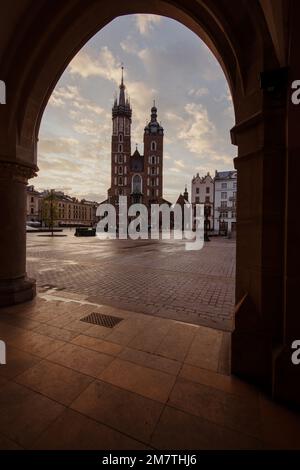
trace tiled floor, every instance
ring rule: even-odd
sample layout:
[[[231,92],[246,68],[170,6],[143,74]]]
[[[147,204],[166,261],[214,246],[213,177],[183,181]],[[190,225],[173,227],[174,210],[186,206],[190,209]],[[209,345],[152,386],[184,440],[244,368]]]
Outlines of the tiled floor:
[[[256,389],[228,375],[230,334],[222,331],[94,304],[81,301],[71,294],[69,300],[64,292],[64,299],[41,293],[32,303],[0,310],[0,338],[7,343],[7,364],[0,366],[0,449],[231,449],[300,448],[300,415],[274,403]],[[112,329],[81,322],[81,318],[95,311],[122,317],[123,321]]]
[[[81,295],[93,302],[98,302],[139,313],[178,320],[228,331],[232,331],[233,321],[235,274],[235,241],[216,236],[199,251],[185,251],[185,241],[177,240],[100,240],[96,238],[74,238],[74,229],[65,229],[63,237],[43,237],[38,233],[27,233],[27,267],[28,275],[36,279],[39,286],[45,289],[49,286]],[[63,326],[58,319],[52,326]]]

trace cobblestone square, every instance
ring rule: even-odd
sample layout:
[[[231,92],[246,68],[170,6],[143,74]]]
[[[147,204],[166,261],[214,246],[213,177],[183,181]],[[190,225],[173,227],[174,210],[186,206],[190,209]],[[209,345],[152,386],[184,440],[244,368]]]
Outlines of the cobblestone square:
[[[221,238],[214,238],[199,251],[186,251],[184,242],[170,240],[164,241],[100,240],[96,238],[77,238],[73,236],[74,231],[66,229],[63,236],[50,237],[35,233],[27,235],[27,274],[37,279],[39,291],[58,290],[60,297],[72,293],[79,298],[128,310],[210,327],[231,332],[233,325],[234,287],[235,281],[235,241]]]

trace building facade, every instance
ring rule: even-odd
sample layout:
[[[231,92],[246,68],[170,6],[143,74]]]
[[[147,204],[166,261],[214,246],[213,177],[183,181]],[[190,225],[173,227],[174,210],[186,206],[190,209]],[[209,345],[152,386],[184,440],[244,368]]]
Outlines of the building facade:
[[[214,181],[209,172],[204,177],[200,177],[198,172],[195,177],[193,177],[191,185],[191,202],[195,209],[195,204],[204,204],[205,210],[205,214],[207,214],[208,224],[207,230],[214,230]]]
[[[221,234],[235,234],[236,230],[236,205],[237,183],[237,171],[224,171],[220,172],[216,171],[214,181],[214,229],[218,231]]]
[[[54,196],[55,212],[56,216],[55,221],[55,225],[72,227],[73,226],[91,226],[95,225],[97,221],[96,212],[99,203],[92,201],[88,201],[84,199],[80,200],[74,197],[69,196],[60,191],[54,191]],[[31,186],[27,186],[27,220],[28,222],[32,221],[44,224],[43,215],[43,201],[50,193],[49,189],[40,193]]]
[[[96,212],[98,205],[96,202],[81,200],[63,194],[57,193],[57,198],[56,202],[58,214],[58,225],[63,226],[91,226],[95,225],[96,221]]]
[[[108,191],[108,199],[102,202],[108,202],[118,207],[119,196],[127,196],[128,206],[135,203],[142,203],[149,207],[153,203],[159,203],[163,202],[163,144],[164,130],[157,120],[157,109],[154,103],[151,109],[151,115],[150,120],[144,129],[143,143],[144,149],[142,156],[137,147],[132,155],[131,150],[131,136],[132,110],[129,100],[125,95],[125,88],[122,69],[122,77],[120,86],[119,97],[115,100],[112,112],[111,171],[111,185]]]
[[[41,219],[41,205],[42,201],[41,194],[36,190],[35,189],[33,185],[30,185],[26,187],[26,218],[27,222],[39,222]]]

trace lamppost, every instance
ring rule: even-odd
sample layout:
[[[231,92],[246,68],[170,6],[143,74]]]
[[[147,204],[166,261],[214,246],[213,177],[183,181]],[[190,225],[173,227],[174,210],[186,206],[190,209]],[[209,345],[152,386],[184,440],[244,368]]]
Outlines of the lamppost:
[[[221,233],[225,231],[225,222],[224,217],[222,221],[221,214],[220,212],[219,221],[219,235],[223,234]]]
[[[209,218],[209,206],[205,206],[204,209],[204,214],[205,218],[204,223],[204,240],[205,242],[209,242],[210,240],[208,236]]]

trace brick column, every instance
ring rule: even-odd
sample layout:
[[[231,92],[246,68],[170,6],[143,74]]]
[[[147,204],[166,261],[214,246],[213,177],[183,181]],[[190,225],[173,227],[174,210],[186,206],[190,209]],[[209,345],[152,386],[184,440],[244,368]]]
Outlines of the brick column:
[[[26,273],[26,194],[25,190],[28,179],[35,175],[35,168],[17,163],[0,161],[0,190],[1,212],[0,247],[0,307],[11,305],[33,299],[35,295],[35,281],[27,278]]]
[[[262,386],[271,392],[273,376],[273,352],[282,339],[283,314],[282,310],[283,294],[283,245],[284,187],[286,92],[286,86],[279,92],[261,91],[261,111],[236,126],[232,131],[233,141],[238,147],[238,157],[234,160],[238,175],[237,208],[237,242],[236,305],[235,328],[232,337],[232,373]]]
[[[283,339],[274,356],[273,393],[275,397],[283,401],[300,406],[300,365],[293,364],[291,358],[293,351],[291,347],[293,342],[300,339],[300,310],[299,303],[300,281],[300,234],[299,201],[300,152],[300,139],[299,135],[300,117],[300,105],[293,104],[291,98],[293,91],[291,87],[293,81],[300,80],[300,70],[299,55],[300,33],[298,22],[300,13],[300,5],[298,0],[292,0],[289,9],[290,14],[289,60],[289,84],[287,114],[287,139],[286,168],[285,215],[284,223],[285,235],[284,266],[284,281],[283,286],[284,290],[283,313]]]

